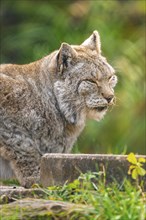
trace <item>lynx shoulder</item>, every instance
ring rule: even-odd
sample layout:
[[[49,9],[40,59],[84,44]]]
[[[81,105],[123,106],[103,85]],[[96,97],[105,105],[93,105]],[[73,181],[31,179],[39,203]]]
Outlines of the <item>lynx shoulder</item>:
[[[108,109],[114,102],[114,88],[117,82],[117,78],[113,69],[101,54],[100,39],[98,32],[94,31],[92,35],[80,45],[70,45],[66,43],[62,43],[60,49],[37,61],[26,65],[4,64],[0,66],[0,147],[1,157],[0,161],[3,168],[1,174],[1,178],[7,177],[13,175],[18,179],[23,186],[28,187],[34,182],[39,181],[39,166],[41,156],[46,153],[66,153],[71,152],[72,146],[83,129],[87,118],[90,118],[98,121],[102,119]],[[8,168],[4,169],[5,165]]]

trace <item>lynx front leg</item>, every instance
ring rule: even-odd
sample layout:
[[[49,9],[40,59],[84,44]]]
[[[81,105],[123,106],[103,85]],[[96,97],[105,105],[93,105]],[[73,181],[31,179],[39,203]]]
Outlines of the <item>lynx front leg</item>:
[[[17,178],[21,185],[27,188],[31,187],[34,183],[39,183],[40,173],[40,155],[36,152],[32,153],[34,154],[21,155],[20,155],[16,157],[18,158],[13,161],[11,161],[11,166]]]
[[[1,157],[0,160],[2,166],[1,167],[0,177],[1,179],[14,178],[18,179],[21,185],[27,188],[32,187],[30,186],[34,183],[38,183],[39,182],[40,170],[40,162],[41,156],[37,150],[35,148],[31,147],[28,149],[27,150],[22,148],[22,146],[20,151],[16,150],[14,151],[11,149],[12,148],[5,145],[2,145],[4,146],[0,148]]]

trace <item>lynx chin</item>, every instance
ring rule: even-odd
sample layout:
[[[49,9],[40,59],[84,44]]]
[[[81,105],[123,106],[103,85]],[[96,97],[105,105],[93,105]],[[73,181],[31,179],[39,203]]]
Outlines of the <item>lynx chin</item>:
[[[10,64],[4,64],[0,65],[0,154],[1,152],[0,163],[1,171],[0,178],[8,178],[13,177],[17,178],[22,186],[29,187],[35,182],[39,182],[40,162],[41,156],[46,153],[67,153],[71,152],[74,143],[84,127],[87,118],[93,119],[97,121],[101,120],[107,111],[109,107],[113,105],[114,101],[114,88],[117,82],[117,78],[113,68],[101,54],[101,47],[100,38],[98,32],[94,31],[92,35],[80,45],[70,45],[66,43],[62,43],[60,49],[41,59],[32,63],[24,65]]]

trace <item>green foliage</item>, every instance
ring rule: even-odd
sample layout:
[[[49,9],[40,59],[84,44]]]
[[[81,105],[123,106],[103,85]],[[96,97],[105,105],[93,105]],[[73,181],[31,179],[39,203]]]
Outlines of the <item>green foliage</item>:
[[[14,179],[10,179],[2,180],[1,178],[0,183],[0,185],[15,186],[19,186],[20,185],[18,181],[19,180]]]
[[[127,159],[132,165],[131,164],[128,171],[129,172],[127,173],[131,175],[133,179],[138,179],[139,176],[144,176],[146,173],[146,171],[143,167],[142,169],[143,163],[146,163],[146,160],[143,158],[136,159],[135,155],[132,153],[130,153],[127,158]]]
[[[144,196],[139,189],[133,186],[130,182],[126,181],[123,186],[123,190],[121,192],[120,188],[122,188],[115,183],[107,185],[104,184],[102,177],[103,173],[85,173],[87,174],[82,174],[79,178],[71,183],[66,184],[62,187],[57,186],[49,187],[45,190],[47,197],[46,199],[56,200],[60,200],[72,202],[78,204],[85,204],[90,209],[83,210],[79,209],[79,213],[76,213],[72,219],[79,219],[80,213],[83,219],[92,220],[90,219],[105,220],[111,219],[114,220],[145,220],[145,215]]]
[[[75,147],[75,152],[94,153],[127,153],[132,152],[146,155],[145,146],[145,94],[144,92],[145,82],[145,0],[126,1],[116,0],[107,1],[107,0],[102,1],[88,0],[84,1],[74,0],[36,0],[20,0],[1,0],[1,5],[0,9],[1,17],[1,33],[0,37],[1,49],[1,63],[13,62],[18,63],[24,63],[31,62],[44,56],[56,49],[60,47],[61,42],[67,42],[71,44],[79,44],[91,34],[93,30],[97,29],[100,33],[101,37],[103,55],[107,57],[109,62],[115,67],[119,80],[116,90],[117,101],[115,106],[106,116],[104,120],[99,123],[92,121],[88,122],[85,130],[79,139]]]

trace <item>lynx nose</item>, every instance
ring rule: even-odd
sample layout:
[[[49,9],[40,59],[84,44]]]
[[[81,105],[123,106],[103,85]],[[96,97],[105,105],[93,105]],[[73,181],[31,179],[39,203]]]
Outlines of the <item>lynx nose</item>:
[[[114,97],[114,95],[113,94],[107,95],[106,95],[102,93],[102,96],[106,99],[108,103],[110,103]]]
[[[107,97],[104,98],[108,101],[106,102],[110,103],[111,102],[114,96],[115,95],[111,95]]]

